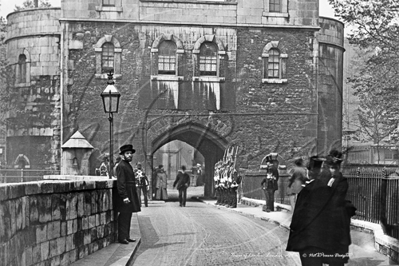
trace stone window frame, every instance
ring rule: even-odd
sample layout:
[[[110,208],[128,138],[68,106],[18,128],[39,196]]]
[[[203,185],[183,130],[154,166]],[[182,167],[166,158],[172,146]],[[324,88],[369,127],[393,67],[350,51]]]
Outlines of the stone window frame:
[[[279,41],[272,41],[265,45],[265,46],[262,52],[263,66],[263,72],[262,83],[286,83],[288,82],[286,72],[286,62],[288,58],[288,54],[283,53],[281,48],[279,48]],[[279,66],[279,78],[269,78],[267,77],[268,73],[268,64],[269,52],[271,49],[275,49],[279,50],[280,54],[279,59],[280,57]]]
[[[103,49],[102,46],[106,43],[112,43],[114,46],[114,68],[113,70],[114,78],[117,79],[121,78],[121,57],[122,49],[119,41],[112,35],[104,35],[95,45],[94,50],[95,48],[96,64],[96,71],[95,78],[102,79],[108,79],[108,73],[103,73],[102,68],[102,53]]]
[[[194,67],[193,80],[196,81],[221,82],[225,80],[225,78],[221,76],[221,62],[220,62],[226,54],[225,48],[222,41],[215,35],[204,35],[198,39],[194,45],[192,53],[193,57]],[[206,42],[210,42],[216,44],[217,48],[218,48],[217,55],[217,71],[216,76],[201,76],[200,73],[199,65],[200,55],[200,51],[201,45]]]
[[[280,0],[281,10],[280,12],[275,12],[270,11],[270,0],[264,0],[264,10],[262,16],[265,17],[280,17],[287,18],[289,17],[288,8],[288,0]]]
[[[96,11],[99,12],[123,12],[122,4],[122,0],[114,0],[114,5],[110,5],[104,4],[104,2],[105,1],[101,0],[101,4],[95,7]]]
[[[15,86],[18,87],[25,87],[30,85],[31,73],[30,74],[31,68],[31,57],[29,52],[27,49],[25,49],[19,51],[17,61],[15,64],[15,75],[16,73]],[[25,68],[26,66],[25,73],[25,82],[21,83],[20,80],[21,80],[20,75],[19,58],[21,55],[25,55],[26,60],[25,61]]]
[[[179,75],[182,74],[181,67],[182,58],[185,52],[184,50],[183,43],[179,38],[172,34],[162,34],[156,38],[153,42],[151,48],[151,80],[159,80],[174,81],[178,81],[183,80],[184,77]],[[175,74],[162,74],[158,73],[158,67],[159,45],[164,41],[173,41],[176,45],[176,57]]]

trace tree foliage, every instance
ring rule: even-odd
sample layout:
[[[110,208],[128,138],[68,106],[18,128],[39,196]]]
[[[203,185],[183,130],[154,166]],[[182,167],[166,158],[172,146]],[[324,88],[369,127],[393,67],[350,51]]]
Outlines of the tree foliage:
[[[399,2],[395,0],[328,0],[333,5],[336,15],[342,19],[350,31],[348,35],[348,40],[352,44],[364,50],[365,57],[365,63],[355,75],[347,80],[355,90],[355,95],[359,97],[360,102],[359,113],[360,130],[366,140],[370,140],[377,144],[392,133],[397,128],[399,117],[399,110],[398,106],[399,96]]]

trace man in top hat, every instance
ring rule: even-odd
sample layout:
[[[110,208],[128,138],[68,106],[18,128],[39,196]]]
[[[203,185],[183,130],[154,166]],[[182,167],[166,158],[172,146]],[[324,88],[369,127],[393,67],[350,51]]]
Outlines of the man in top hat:
[[[127,144],[120,147],[120,151],[121,159],[120,163],[116,166],[117,186],[116,210],[119,214],[117,219],[118,223],[118,242],[122,244],[127,244],[130,242],[135,242],[135,240],[130,238],[130,226],[132,214],[134,212],[141,212],[140,204],[136,189],[135,178],[134,172],[132,167],[130,163],[132,161],[135,150],[131,144]]]
[[[345,200],[349,184],[347,180],[340,171],[340,165],[342,161],[342,153],[336,150],[332,150],[325,160],[324,164],[319,175],[306,184],[306,186],[299,192],[290,227],[290,233],[286,251],[292,251],[299,252],[302,263],[302,265],[315,265],[322,266],[322,264],[337,265],[343,265],[348,262],[349,256],[348,251],[351,243],[350,232],[350,219],[355,213],[356,208]],[[321,256],[313,256],[318,253]]]

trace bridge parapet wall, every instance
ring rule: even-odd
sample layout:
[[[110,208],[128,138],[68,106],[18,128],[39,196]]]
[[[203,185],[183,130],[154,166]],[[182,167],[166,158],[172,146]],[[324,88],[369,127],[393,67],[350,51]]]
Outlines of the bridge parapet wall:
[[[113,207],[113,190],[116,185],[115,180],[99,179],[95,180],[84,180],[46,181],[11,184],[0,184],[0,261],[6,265],[36,265],[40,263],[47,265],[68,265],[114,242],[115,222]]]

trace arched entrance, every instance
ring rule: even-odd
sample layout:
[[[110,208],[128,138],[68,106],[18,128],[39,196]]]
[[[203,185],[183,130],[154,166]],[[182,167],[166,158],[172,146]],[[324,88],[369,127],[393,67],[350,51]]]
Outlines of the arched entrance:
[[[156,151],[165,144],[175,140],[179,140],[185,142],[193,147],[203,155],[205,159],[205,163],[204,184],[205,182],[204,191],[204,196],[209,197],[213,196],[214,192],[213,176],[215,163],[223,157],[224,151],[228,145],[227,141],[222,137],[220,137],[217,133],[202,125],[190,122],[191,123],[182,124],[162,133],[156,138],[152,142],[150,159],[152,163],[154,152]]]

